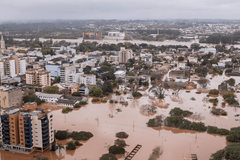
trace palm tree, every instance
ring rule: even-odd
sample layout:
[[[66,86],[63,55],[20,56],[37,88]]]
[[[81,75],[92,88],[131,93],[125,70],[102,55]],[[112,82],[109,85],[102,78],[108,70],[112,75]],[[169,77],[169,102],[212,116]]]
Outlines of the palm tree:
[[[59,155],[60,157],[61,149],[64,149],[64,146],[61,144],[57,143],[56,148],[57,149],[59,150]]]

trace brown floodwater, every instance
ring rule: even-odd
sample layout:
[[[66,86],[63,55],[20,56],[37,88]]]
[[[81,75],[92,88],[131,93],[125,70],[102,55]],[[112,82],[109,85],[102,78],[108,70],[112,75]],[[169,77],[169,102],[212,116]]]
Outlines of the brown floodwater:
[[[54,160],[58,159],[65,160],[98,160],[101,155],[107,153],[110,146],[113,145],[116,139],[115,135],[117,132],[124,131],[130,135],[125,141],[129,145],[124,148],[129,152],[138,144],[142,145],[142,147],[132,160],[147,160],[152,151],[156,146],[160,146],[162,148],[163,152],[159,159],[168,160],[182,160],[185,154],[197,154],[199,160],[205,160],[209,159],[210,155],[220,149],[224,148],[227,144],[225,136],[212,135],[205,132],[199,132],[166,127],[154,128],[149,128],[146,124],[149,119],[161,114],[168,116],[170,110],[175,107],[179,107],[185,110],[189,110],[200,115],[205,118],[201,121],[208,125],[217,126],[217,127],[229,129],[240,125],[239,117],[235,117],[235,115],[240,113],[240,108],[237,108],[226,105],[224,109],[229,114],[225,117],[215,116],[210,113],[213,106],[213,104],[203,100],[207,95],[207,93],[196,94],[197,90],[193,89],[188,93],[184,90],[180,91],[178,95],[173,96],[171,90],[166,92],[167,95],[164,100],[160,100],[148,97],[147,90],[142,92],[146,96],[136,99],[125,99],[129,102],[127,106],[117,103],[110,104],[109,102],[105,103],[92,103],[90,97],[88,101],[89,104],[77,110],[72,111],[67,114],[62,114],[60,110],[53,109],[54,122],[53,123],[55,130],[86,131],[93,133],[94,137],[93,137],[87,141],[83,142],[83,146],[77,147],[76,151],[69,151],[61,150],[60,156],[58,150],[54,152],[46,151],[40,155],[45,156],[50,160]],[[32,157],[40,152],[35,152],[29,155],[20,154],[11,152],[1,151],[1,160],[29,160],[34,158]],[[150,104],[158,106],[156,115],[145,115],[140,112],[140,107],[146,104]],[[223,78],[222,76],[217,76],[211,79],[211,88],[216,88]],[[222,96],[218,96],[219,101],[216,107],[221,108]],[[70,139],[56,142],[65,145]],[[118,155],[119,160],[123,160],[125,155]],[[239,101],[240,94],[236,93]],[[240,78],[235,78],[238,83]],[[190,100],[193,96],[196,100]],[[120,113],[115,109],[121,109]]]

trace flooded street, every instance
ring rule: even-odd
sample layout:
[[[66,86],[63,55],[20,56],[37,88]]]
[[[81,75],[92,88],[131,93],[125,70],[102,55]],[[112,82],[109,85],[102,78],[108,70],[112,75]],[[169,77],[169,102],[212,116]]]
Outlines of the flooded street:
[[[185,110],[189,110],[195,113],[201,114],[203,118],[202,122],[206,124],[228,129],[235,127],[240,125],[240,121],[236,121],[235,115],[240,112],[240,108],[236,108],[226,105],[224,109],[228,113],[227,117],[218,117],[211,114],[212,103],[202,101],[207,96],[207,93],[196,94],[197,90],[193,89],[188,94],[185,90],[181,90],[178,95],[174,96],[171,94],[171,90],[165,93],[168,94],[163,101],[156,99],[149,98],[147,94],[141,98],[137,99],[128,99],[128,106],[125,106],[119,103],[115,104],[105,103],[91,103],[91,97],[88,101],[89,104],[77,110],[72,111],[67,114],[62,114],[61,109],[53,111],[54,119],[54,128],[57,130],[82,131],[90,131],[95,136],[86,142],[80,142],[84,145],[78,148],[74,151],[66,151],[62,150],[60,157],[58,150],[54,152],[48,151],[44,152],[42,155],[47,157],[51,160],[59,159],[66,160],[80,160],[84,159],[91,160],[98,160],[101,155],[108,152],[108,147],[114,144],[114,140],[116,140],[115,134],[118,132],[123,131],[129,134],[129,137],[125,140],[128,145],[125,149],[129,153],[138,144],[143,145],[139,152],[135,155],[134,160],[147,160],[153,149],[157,146],[163,147],[163,153],[160,158],[164,160],[181,160],[187,154],[197,154],[199,160],[204,160],[209,159],[210,155],[220,149],[224,148],[226,145],[226,141],[225,136],[211,135],[205,132],[198,132],[165,127],[159,128],[149,128],[146,124],[149,119],[161,114],[168,116],[171,109],[179,107]],[[140,111],[140,106],[145,104],[162,105],[169,104],[164,107],[157,107],[157,114],[151,116],[143,115]],[[32,153],[31,155],[15,154],[8,152],[1,151],[1,156],[3,160],[8,160],[15,159],[16,155],[20,156],[19,160],[24,159],[31,159],[37,152]],[[223,76],[216,76],[211,80],[212,88],[216,88],[218,84],[222,81]],[[221,108],[222,97],[218,96],[219,102],[217,107]],[[57,143],[66,144],[67,141],[57,141]],[[236,78],[236,82],[239,83],[239,78]],[[115,109],[120,109],[123,111],[119,112]],[[239,93],[236,93],[239,101]],[[195,100],[191,100],[191,96],[195,98]],[[113,115],[113,118],[112,118],[108,115]],[[120,160],[124,159],[122,156]],[[146,90],[141,93],[147,92]]]

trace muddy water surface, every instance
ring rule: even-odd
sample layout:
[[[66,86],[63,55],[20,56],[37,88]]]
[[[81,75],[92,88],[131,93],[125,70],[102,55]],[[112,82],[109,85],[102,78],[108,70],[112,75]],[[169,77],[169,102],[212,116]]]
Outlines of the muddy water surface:
[[[218,150],[227,146],[225,136],[211,135],[204,132],[199,132],[175,129],[166,127],[156,128],[148,128],[146,125],[149,119],[161,114],[167,115],[172,108],[177,107],[197,113],[204,117],[202,121],[207,125],[211,125],[229,129],[240,125],[240,121],[236,121],[235,115],[240,113],[240,109],[226,105],[224,109],[228,112],[228,117],[219,117],[215,116],[210,113],[213,106],[211,103],[203,101],[207,94],[206,93],[196,94],[197,90],[191,90],[189,94],[184,90],[180,91],[178,95],[173,96],[171,90],[169,90],[166,97],[163,101],[153,98],[149,98],[147,94],[141,98],[137,99],[128,99],[128,106],[124,106],[120,104],[100,103],[91,104],[91,97],[88,101],[89,104],[83,107],[78,110],[74,110],[67,114],[62,114],[60,110],[53,110],[54,118],[54,128],[57,130],[82,131],[89,131],[93,133],[94,137],[85,142],[80,142],[84,145],[79,147],[74,151],[69,151],[61,150],[60,156],[58,150],[54,152],[47,151],[42,154],[42,156],[46,156],[50,160],[60,159],[65,160],[81,160],[85,159],[90,160],[98,160],[101,155],[108,152],[108,147],[114,144],[114,140],[116,140],[115,134],[120,131],[126,131],[130,136],[125,140],[128,145],[125,149],[129,153],[138,143],[143,146],[133,159],[134,160],[147,160],[152,151],[156,146],[160,146],[163,150],[163,153],[159,159],[168,160],[182,160],[185,154],[197,154],[199,160],[205,160],[209,159],[210,155]],[[1,158],[4,160],[20,160],[31,159],[38,151],[30,155],[26,155],[9,152],[1,151]],[[156,115],[143,115],[140,111],[140,106],[146,104],[159,104]],[[215,83],[218,83],[219,79],[224,77],[220,77],[212,78],[211,82],[212,88],[216,88]],[[221,104],[222,100],[222,96],[219,96],[218,108],[222,107]],[[56,143],[66,144],[70,139],[63,141],[59,141]],[[125,156],[119,156],[119,160],[123,160]],[[119,112],[115,109],[120,109],[123,111]],[[193,96],[196,100],[190,100]],[[238,100],[240,97],[237,92]],[[160,106],[166,104],[163,108]]]

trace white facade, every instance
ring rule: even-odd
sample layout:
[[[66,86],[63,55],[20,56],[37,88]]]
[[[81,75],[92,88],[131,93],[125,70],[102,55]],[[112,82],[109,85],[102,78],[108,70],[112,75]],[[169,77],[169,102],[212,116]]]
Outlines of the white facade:
[[[83,74],[85,75],[81,75],[80,78],[80,84],[85,84],[86,86],[89,85],[96,85],[96,75],[89,75]]]
[[[41,119],[39,119],[38,115],[41,113],[37,111],[34,111],[33,114],[31,114],[32,133],[32,135],[33,147],[42,148],[43,148],[43,135],[44,133],[42,129],[42,124]],[[51,112],[47,114],[47,119],[46,123],[48,123],[49,141],[50,144],[53,143],[54,139],[54,135],[53,124],[53,115]]]
[[[69,75],[73,75],[76,74],[76,67],[72,65],[70,66],[65,66],[60,68],[60,79],[61,83],[68,83],[69,79]]]
[[[86,62],[82,62],[80,65],[81,68],[85,68],[86,66],[95,67],[95,62],[91,61],[84,61]]]
[[[119,71],[121,70],[117,71],[114,73],[114,74],[116,78],[118,78],[126,76],[126,72],[124,71]]]
[[[57,103],[55,102],[63,96],[64,95],[58,94],[50,94],[39,92],[34,93],[36,94],[36,96],[42,100],[46,101],[44,102],[48,102]]]
[[[19,59],[19,75],[24,75],[26,72],[26,60],[25,59],[21,59],[20,61]]]
[[[216,49],[212,47],[208,48],[201,48],[199,51],[200,53],[207,54],[211,52],[212,53],[215,55],[216,53]]]
[[[152,64],[152,54],[151,53],[147,53],[144,52],[140,53],[140,55],[141,61],[142,59],[145,63],[146,64],[151,66]]]
[[[10,76],[13,77],[18,76],[16,74],[15,61],[16,60],[12,59],[10,61],[9,59],[9,64]]]
[[[1,79],[4,78],[5,74],[4,76],[4,62],[0,62],[0,73]]]
[[[188,56],[188,59],[190,63],[198,63],[198,59],[199,58],[195,57]]]
[[[184,61],[182,62],[178,62],[178,68],[185,68],[186,67],[186,63]]]

